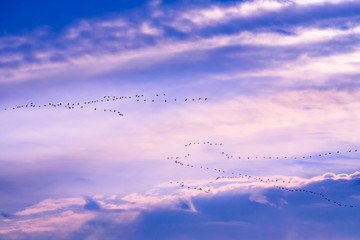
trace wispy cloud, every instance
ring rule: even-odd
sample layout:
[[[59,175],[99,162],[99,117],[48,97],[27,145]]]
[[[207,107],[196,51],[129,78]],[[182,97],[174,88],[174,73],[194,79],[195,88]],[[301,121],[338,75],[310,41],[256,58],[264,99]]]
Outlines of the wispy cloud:
[[[346,53],[336,53],[332,55],[322,56],[310,56],[307,54],[301,54],[297,59],[273,62],[266,67],[260,70],[256,69],[248,71],[235,72],[231,73],[210,75],[211,78],[222,80],[233,80],[252,77],[255,78],[275,78],[278,80],[273,83],[285,86],[324,86],[336,82],[340,83],[351,82],[353,78],[357,79],[357,76],[360,72],[357,67],[359,63],[359,51],[357,46],[353,51]]]
[[[71,206],[80,206],[85,204],[85,200],[81,198],[69,198],[65,199],[59,199],[61,200],[55,199],[47,199],[23,211],[16,213],[16,215],[21,216],[36,214],[62,209],[63,208],[67,208]]]
[[[177,17],[171,22],[167,24],[181,31],[187,32],[191,31],[195,28],[202,28],[217,25],[224,25],[228,23],[239,19],[258,18],[270,13],[274,13],[298,8],[299,7],[318,7],[322,5],[335,4],[344,4],[354,2],[353,0],[319,0],[307,1],[297,0],[293,1],[265,0],[255,0],[251,1],[244,1],[234,4],[215,4],[202,8],[189,9],[183,12],[179,12]]]
[[[291,3],[287,1],[260,0],[259,0],[253,1],[246,1],[239,3],[235,5],[227,6],[220,6],[214,5],[208,8],[192,10],[186,12],[181,14],[177,20],[187,20],[197,25],[201,26],[227,22],[234,19],[244,17],[253,17],[265,12],[277,11],[287,6],[291,6]]]
[[[172,57],[188,52],[207,51],[232,46],[267,46],[271,47],[318,43],[340,38],[346,36],[359,35],[359,27],[346,30],[333,29],[329,28],[325,29],[303,28],[295,29],[293,33],[289,35],[272,32],[257,33],[245,32],[229,35],[219,35],[206,38],[200,38],[184,41],[162,40],[158,42],[155,46],[149,46],[128,50],[118,50],[112,53],[99,53],[95,51],[85,52],[79,55],[73,53],[76,48],[63,51],[55,50],[43,52],[38,52],[34,53],[39,62],[26,63],[15,69],[1,69],[2,76],[0,81],[4,82],[21,81],[29,79],[49,77],[55,75],[64,75],[70,71],[76,75],[82,74],[93,75],[103,73],[117,69],[129,69],[161,62]],[[151,27],[147,23],[143,23],[141,30],[144,34],[159,35],[162,31]],[[53,61],[52,57],[58,54],[62,54],[64,61]],[[149,62],[150,59],[158,59],[152,63]]]

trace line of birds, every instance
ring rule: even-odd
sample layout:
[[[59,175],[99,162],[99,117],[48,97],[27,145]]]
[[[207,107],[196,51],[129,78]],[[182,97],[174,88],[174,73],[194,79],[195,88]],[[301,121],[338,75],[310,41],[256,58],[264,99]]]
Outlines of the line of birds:
[[[265,179],[258,177],[252,177],[254,176],[239,173],[238,176],[230,176],[232,177],[225,176],[221,176],[217,177],[213,180],[204,184],[207,185],[212,184],[216,182],[220,179],[234,179],[241,178],[246,179],[253,180],[269,184],[272,183],[291,183],[291,181],[281,181],[281,179],[271,180],[273,179]],[[337,205],[341,207],[346,207],[355,208],[358,206],[349,204],[343,204],[336,201],[334,201],[324,195],[324,194],[309,190],[305,189],[295,189],[287,188],[282,186],[272,185],[272,187],[282,190],[285,190],[291,192],[302,192],[310,194],[317,195],[323,198],[327,201]],[[180,187],[184,187],[188,189],[193,189],[202,191],[206,193],[210,193],[210,186],[207,186],[208,190],[205,190],[204,187],[192,187],[188,186],[186,187],[184,182],[180,182],[178,181],[175,183],[178,183]],[[181,166],[194,167],[194,165],[186,164],[180,162],[176,160],[175,159],[175,163],[181,165]],[[200,166],[199,168],[205,169],[208,170],[212,170],[208,167],[204,167]],[[225,171],[217,169],[212,169],[223,173],[227,173]],[[232,174],[236,174],[233,171]]]
[[[210,193],[211,190],[209,189],[210,188],[206,189],[203,187],[192,187],[185,185],[185,183],[184,182],[180,182],[178,181],[174,182],[170,181],[170,184],[174,184],[178,185],[183,188],[185,188],[189,190],[192,189],[204,192],[205,193]]]
[[[32,103],[24,105],[17,106],[12,108],[11,110],[16,110],[24,108],[58,108],[63,107],[66,109],[72,110],[73,109],[82,109],[88,106],[84,106],[94,103],[97,103],[97,101],[89,101],[91,102],[77,103],[69,103],[65,104],[61,103],[57,103],[55,104],[51,103],[39,105],[36,105]],[[116,113],[120,116],[124,116],[124,114],[117,110],[113,109],[100,109],[104,112],[110,112]],[[95,111],[99,110],[101,110],[95,107],[93,110]],[[4,111],[6,111],[9,109],[5,108]]]
[[[222,155],[228,159],[244,159],[248,160],[253,159],[308,159],[326,157],[330,157],[338,154],[351,153],[356,153],[360,152],[356,149],[350,149],[346,152],[338,150],[332,152],[318,153],[310,155],[306,155],[302,154],[301,156],[285,156],[281,157],[277,156],[248,156],[247,157],[235,156],[231,154],[224,151],[221,152]],[[199,145],[220,146],[224,145],[221,143],[201,142],[192,142],[185,145],[185,147],[187,147]]]
[[[319,196],[326,201],[334,204],[340,207],[356,208],[358,206],[349,204],[345,204],[332,200],[321,193],[305,189],[295,189],[287,188],[280,185],[283,184],[292,183],[292,180],[286,181],[279,179],[272,179],[268,178],[266,179],[259,177],[255,177],[250,175],[232,172],[230,176],[219,176],[215,178],[216,179],[211,181],[205,184],[207,185],[212,184],[216,182],[220,179],[234,179],[238,178],[247,179],[255,181],[262,182],[268,184],[273,184],[272,187],[282,190],[290,192],[301,192],[305,193]],[[214,170],[216,172],[225,174],[229,172],[219,169],[215,168],[211,168],[204,166],[198,166],[188,163],[180,162],[181,157],[168,157],[167,160],[175,160],[174,163],[181,166],[193,168],[197,168],[208,171]],[[208,190],[205,190],[204,187],[195,187],[185,186],[185,183],[177,181],[176,183],[181,187],[189,189],[193,189],[201,191],[208,193],[210,192],[210,186],[207,186]],[[204,145],[215,146],[222,146],[222,143],[203,142]],[[200,142],[193,142],[184,146],[187,147],[193,145],[200,145]],[[190,154],[185,154],[183,158],[187,158],[191,156]],[[351,152],[351,150],[348,151]],[[172,183],[174,182],[169,182]]]
[[[207,141],[208,142],[191,142],[185,145],[185,147],[188,147],[192,145],[194,146],[204,144],[202,145],[207,145],[215,147],[216,146],[221,146],[224,144],[220,143],[215,143]],[[233,156],[229,154],[222,151],[221,154],[229,159],[229,158],[233,158]],[[329,154],[330,157],[331,153],[332,152],[327,152],[329,153],[322,154],[317,154],[313,156],[317,156],[319,157],[323,156],[324,157],[328,155]],[[276,182],[280,180],[271,180],[269,179],[263,182]],[[226,172],[218,169],[213,168],[216,171],[225,173]],[[168,159],[179,159],[179,157],[168,157]],[[356,149],[354,150],[348,150],[348,152],[358,152]],[[190,157],[190,154],[187,154],[183,157],[185,158]],[[189,164],[185,165],[189,167],[194,167],[194,165]],[[181,165],[182,163],[178,161],[175,161],[175,163],[177,163]],[[296,159],[298,157],[289,157],[289,159],[293,159],[292,158]],[[272,157],[262,157],[265,158],[272,159]],[[335,153],[340,154],[341,154],[339,150]],[[262,181],[264,181],[260,179],[258,179],[256,180]],[[240,159],[241,159],[241,157],[237,157]],[[246,177],[247,177],[247,175],[243,175]],[[250,159],[250,157],[246,158],[249,159]],[[277,156],[276,159],[279,159]],[[201,165],[200,168],[203,168]],[[205,168],[208,169],[210,168]]]
[[[200,101],[202,100],[207,101],[208,99],[207,97],[203,98],[201,97],[180,99],[174,98],[170,100],[170,98],[166,99],[161,99],[168,96],[164,93],[162,94],[157,94],[152,98],[145,98],[143,94],[139,95],[137,94],[133,96],[104,96],[103,99],[97,99],[88,101],[84,101],[73,103],[57,103],[39,104],[35,104],[32,102],[29,104],[25,104],[16,106],[9,108],[3,108],[2,110],[4,111],[36,108],[58,108],[62,107],[69,110],[74,109],[81,109],[90,105],[94,104],[98,104],[117,101],[122,100],[135,100],[135,102],[149,102],[153,103],[157,102],[161,102],[165,103],[170,102],[181,102],[179,101],[188,102]],[[101,109],[101,111],[106,112],[115,113],[119,116],[124,116],[124,114],[117,110],[111,109]],[[95,111],[100,110],[96,106],[92,109]]]
[[[301,193],[306,193],[319,196],[325,200],[326,201],[334,204],[340,207],[357,208],[357,206],[355,205],[347,204],[343,204],[339,202],[335,201],[332,200],[324,195],[324,194],[309,190],[303,189],[292,189],[280,186],[272,186],[275,188],[286,191],[294,193],[297,192]],[[180,182],[178,181],[174,182],[170,181],[170,184],[174,184],[178,185],[183,188],[190,190],[192,189],[204,192],[205,193],[209,193],[211,192],[210,185],[209,187],[208,185],[206,190],[205,187],[192,187],[185,185],[185,182]],[[228,178],[226,177],[222,177],[220,178]],[[220,177],[218,177],[216,178],[219,179]]]
[[[231,173],[231,177],[226,177],[220,176],[222,177],[217,177],[214,181],[210,181],[209,184],[214,182],[221,178],[229,178],[227,179],[234,178],[240,178],[252,180],[262,182],[267,184],[281,182],[281,180],[282,179],[269,179],[271,178],[264,179],[259,177],[255,177],[250,175],[232,172]],[[175,164],[177,164],[181,166],[193,168],[197,168],[207,170],[214,170],[215,172],[223,174],[223,173],[227,173],[229,172],[220,169],[207,167],[205,166],[198,166],[191,164],[184,163],[177,160],[174,160]],[[170,157],[170,159],[176,158],[174,159],[179,159],[179,157]],[[282,181],[284,183],[291,183],[291,181]]]

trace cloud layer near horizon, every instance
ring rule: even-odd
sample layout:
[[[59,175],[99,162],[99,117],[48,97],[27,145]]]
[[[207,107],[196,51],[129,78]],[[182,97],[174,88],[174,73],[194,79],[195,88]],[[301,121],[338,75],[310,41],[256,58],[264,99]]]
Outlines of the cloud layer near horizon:
[[[3,222],[0,233],[5,239],[37,239],[41,238],[54,239],[90,239],[95,238],[114,239],[125,237],[129,239],[142,238],[152,239],[167,238],[177,239],[184,235],[185,228],[189,230],[185,235],[189,238],[215,239],[221,236],[232,240],[235,234],[240,233],[244,236],[258,238],[267,234],[274,228],[276,236],[283,238],[299,239],[312,236],[318,236],[336,239],[340,236],[351,240],[351,234],[345,235],[337,231],[341,229],[354,231],[354,224],[358,209],[334,207],[332,203],[319,199],[319,194],[323,193],[343,203],[349,203],[358,202],[360,195],[351,195],[354,187],[359,188],[359,172],[349,175],[345,174],[337,175],[330,173],[310,179],[303,179],[291,186],[296,188],[301,187],[314,191],[318,194],[290,193],[249,182],[240,183],[235,186],[226,185],[213,188],[209,195],[195,190],[178,190],[168,194],[160,194],[159,189],[154,190],[146,195],[132,194],[123,197],[115,196],[95,196],[91,198],[75,198],[47,199],[22,211],[11,214],[2,213]],[[322,217],[322,231],[315,233],[310,233],[319,223],[319,217],[326,212]],[[295,219],[283,225],[291,215]],[[223,229],[227,228],[227,233],[214,231]],[[256,211],[262,211],[261,215],[257,215]],[[308,221],[306,225],[302,225],[304,221]],[[263,227],[270,224],[272,227]],[[325,218],[331,215],[335,217]]]

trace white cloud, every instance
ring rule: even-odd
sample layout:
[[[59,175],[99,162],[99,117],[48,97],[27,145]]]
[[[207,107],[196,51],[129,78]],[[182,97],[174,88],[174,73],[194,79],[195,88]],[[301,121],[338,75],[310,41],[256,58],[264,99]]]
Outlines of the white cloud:
[[[0,227],[0,234],[8,234],[12,232],[32,233],[35,232],[45,232],[56,231],[64,235],[69,232],[74,231],[78,229],[87,221],[94,218],[95,214],[91,212],[84,212],[80,213],[69,210],[65,210],[65,211],[53,213],[44,214],[30,218],[16,218],[12,220],[8,221]]]
[[[65,38],[71,38],[69,39],[76,38],[80,35],[78,34],[80,34],[85,31],[89,31],[93,28],[92,27],[88,22],[83,20],[76,26],[69,28],[66,35],[65,34]]]
[[[227,22],[233,19],[240,18],[244,18],[256,16],[262,13],[267,12],[276,11],[288,6],[291,5],[290,2],[283,1],[263,0],[256,0],[254,1],[247,1],[230,6],[220,6],[214,5],[208,8],[192,10],[183,13],[182,12],[177,20],[187,20],[193,23],[193,24],[201,26]],[[180,21],[179,23],[174,23],[177,25],[181,25]]]
[[[189,207],[189,211],[196,212],[196,210],[189,197],[190,196],[172,195],[143,195],[135,193],[132,193],[121,198],[125,203],[118,204],[105,201],[99,201],[102,205],[103,209],[116,210],[116,209],[121,210],[127,210],[136,211],[150,209],[155,208],[153,207],[160,208],[164,208],[171,209],[178,208],[180,203],[186,202]]]
[[[298,5],[311,5],[328,4],[335,4],[351,2],[356,2],[356,0],[291,0],[291,2],[296,3]]]
[[[213,5],[206,8],[194,9],[179,13],[179,16],[172,22],[168,24],[178,29],[178,30],[186,32],[192,30],[192,26],[188,25],[186,21],[190,22],[197,27],[205,27],[210,25],[223,24],[239,18],[247,18],[260,16],[265,13],[274,12],[282,10],[292,6],[315,6],[323,4],[336,4],[350,2],[356,2],[353,0],[296,0],[291,1],[271,0],[254,0],[250,1],[246,1],[236,4],[223,6],[221,5]]]
[[[98,27],[107,28],[119,28],[126,27],[128,23],[127,22],[125,19],[118,18],[118,19],[109,20],[105,21],[101,21],[94,24]]]
[[[87,202],[82,198],[68,198],[64,199],[47,199],[22,211],[16,213],[16,215],[21,216],[36,214],[46,212],[58,210],[60,210],[64,208],[68,208],[72,206],[82,206]]]
[[[152,7],[158,7],[160,4],[161,6],[162,0],[153,0],[151,1],[150,1],[149,5]]]
[[[305,28],[301,27],[294,29],[293,34],[289,35],[285,35],[277,33],[253,33],[247,32],[243,33],[240,40],[242,44],[254,45],[273,46],[284,46],[301,44],[305,44],[328,41],[332,39],[340,38],[344,36],[353,35],[360,35],[360,27],[357,27],[346,30],[342,30],[330,28],[325,28],[321,29],[317,28]]]
[[[141,28],[140,28],[142,33],[149,35],[160,35],[162,34],[162,30],[154,27],[149,23],[148,22],[144,22],[141,26]]]
[[[259,192],[254,192],[256,193],[252,193],[249,197],[249,200],[255,202],[257,202],[263,204],[267,204],[271,206],[274,206],[274,204],[269,202],[266,197],[266,196],[262,194]]]

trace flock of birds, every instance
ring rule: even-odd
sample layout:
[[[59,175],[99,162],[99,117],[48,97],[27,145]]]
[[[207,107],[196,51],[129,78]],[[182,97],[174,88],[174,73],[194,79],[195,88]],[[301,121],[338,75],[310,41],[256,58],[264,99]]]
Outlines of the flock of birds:
[[[181,157],[179,156],[171,157],[167,157],[168,160],[173,160],[175,164],[179,166],[191,168],[197,168],[206,171],[213,171],[221,175],[217,177],[213,180],[206,183],[207,187],[194,187],[186,186],[184,182],[180,181],[172,182],[174,181],[169,182],[172,184],[176,184],[182,188],[191,189],[197,190],[206,193],[210,193],[211,184],[218,182],[222,179],[230,179],[234,180],[238,179],[249,180],[255,182],[259,182],[267,184],[274,188],[294,193],[296,192],[309,194],[321,197],[323,199],[327,202],[334,204],[340,207],[355,208],[359,206],[348,204],[344,204],[333,200],[329,198],[322,193],[305,189],[306,188],[289,188],[284,186],[284,185],[293,183],[292,180],[274,179],[257,177],[233,171],[229,172],[218,168],[212,168],[207,166],[201,165],[197,165],[180,161],[180,159],[190,158],[191,155],[188,153]],[[340,154],[345,153],[340,151],[336,151],[334,152],[329,152],[320,154],[303,156],[291,157],[292,159],[331,156],[336,154]],[[185,147],[200,145],[217,146],[221,147],[223,145],[222,143],[200,142],[191,142],[193,143],[186,144]],[[235,157],[221,150],[221,155],[226,157],[227,159],[232,158],[236,158],[241,159],[241,157]],[[350,152],[358,153],[357,149],[349,149],[346,153]],[[280,159],[280,157],[263,157],[261,158],[276,159]],[[246,157],[245,159],[250,159],[250,157]],[[254,158],[260,158],[259,156]],[[286,158],[291,158],[289,157],[283,157]],[[224,176],[227,174],[229,176]]]
[[[344,152],[337,150],[338,151],[331,152],[319,153],[311,155],[293,156],[245,156],[247,157],[241,156],[235,156],[223,151],[221,153],[225,158],[230,159],[248,159],[246,160],[255,159],[306,159],[317,158],[334,156],[343,154]],[[186,144],[185,147],[189,147],[198,145],[203,144],[207,144],[210,146],[222,146],[222,143],[199,142],[191,142],[193,143]],[[350,153],[356,153],[359,151],[356,149],[351,149],[346,152]]]
[[[170,98],[164,93],[160,94],[156,94],[152,98],[147,98],[142,94],[138,94],[131,96],[105,96],[101,99],[95,99],[86,101],[67,103],[62,102],[58,103],[52,103],[50,102],[46,104],[35,104],[32,102],[28,104],[24,104],[2,109],[4,111],[16,110],[40,108],[44,109],[55,108],[64,108],[70,110],[78,109],[82,109],[88,107],[93,107],[93,111],[99,111],[113,113],[119,116],[124,116],[124,114],[118,110],[112,109],[104,109],[106,108],[99,109],[98,104],[106,103],[125,100],[137,102],[146,102],[155,103],[162,102],[160,103],[181,102],[188,102],[203,101],[207,101],[208,99],[207,97],[185,98],[184,99]]]
[[[94,111],[99,111],[113,113],[119,116],[124,116],[124,114],[118,110],[112,109],[100,109],[98,105],[103,103],[104,104],[111,102],[127,100],[137,102],[147,102],[154,103],[159,102],[163,103],[176,102],[184,102],[207,101],[209,98],[196,97],[198,98],[186,98],[182,99],[170,98],[164,93],[156,95],[150,98],[146,98],[143,94],[138,94],[130,96],[105,96],[101,99],[95,99],[87,101],[69,103],[59,102],[61,103],[36,104],[33,103],[15,106],[10,108],[4,108],[1,110],[5,111],[40,108],[64,108],[69,110],[82,109],[88,107],[92,107]],[[192,168],[198,168],[207,171],[214,171],[217,173],[222,175],[207,183],[208,187],[195,187],[185,186],[185,183],[180,181],[169,183],[176,184],[183,188],[199,190],[206,193],[210,193],[210,188],[209,184],[217,183],[221,179],[245,179],[268,184],[272,184],[271,186],[278,189],[291,192],[300,192],[320,196],[325,200],[341,207],[347,207],[354,208],[358,206],[354,205],[343,204],[332,200],[321,193],[304,189],[294,189],[285,187],[281,185],[293,183],[290,181],[285,181],[281,179],[274,179],[257,177],[245,174],[233,172],[228,172],[221,169],[202,166],[198,166],[180,161],[181,157],[168,157],[169,160],[174,160],[174,163],[180,166]],[[236,156],[224,151],[220,151],[221,156],[227,159],[246,159],[244,160],[257,159],[308,159],[335,156],[344,153],[339,151],[320,153],[311,155],[293,156]],[[185,148],[188,148],[200,145],[217,146],[222,148],[223,143],[201,142],[192,142],[185,145]],[[349,149],[347,153],[357,153],[358,149]],[[187,154],[182,158],[189,158],[191,154]],[[229,174],[229,176],[224,176],[225,174]]]

